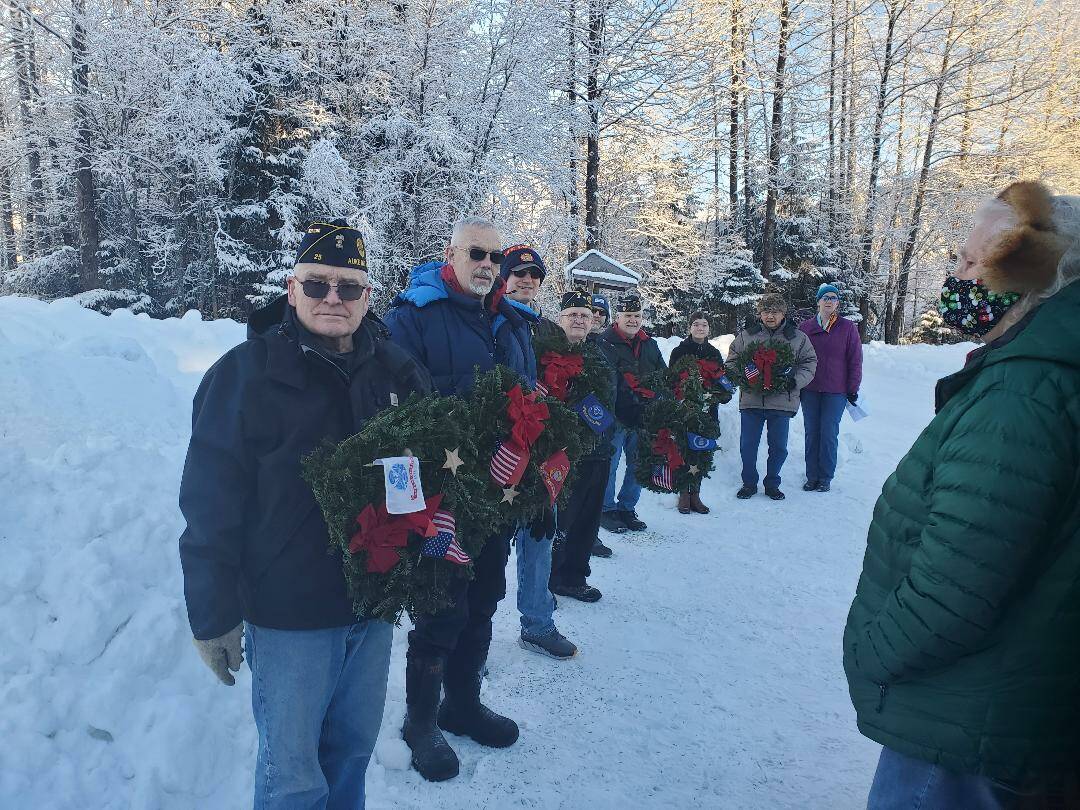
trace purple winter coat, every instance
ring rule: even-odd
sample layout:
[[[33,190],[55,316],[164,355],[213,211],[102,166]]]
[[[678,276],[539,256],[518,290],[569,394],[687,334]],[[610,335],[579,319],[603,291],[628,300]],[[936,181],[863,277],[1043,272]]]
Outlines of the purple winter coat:
[[[799,329],[808,336],[817,354],[818,362],[815,376],[804,390],[826,393],[853,394],[858,392],[862,378],[862,346],[856,323],[839,316],[830,331],[826,332],[814,316],[800,324]]]

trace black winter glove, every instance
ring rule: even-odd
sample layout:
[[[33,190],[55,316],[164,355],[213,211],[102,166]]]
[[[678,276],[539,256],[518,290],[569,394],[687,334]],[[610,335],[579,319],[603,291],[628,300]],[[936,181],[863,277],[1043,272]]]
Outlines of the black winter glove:
[[[557,527],[555,513],[551,508],[545,508],[543,514],[531,523],[529,527],[529,534],[533,539],[538,541],[555,535]]]
[[[857,404],[858,397],[858,393],[857,392],[851,393],[847,395],[847,401],[853,406]]]

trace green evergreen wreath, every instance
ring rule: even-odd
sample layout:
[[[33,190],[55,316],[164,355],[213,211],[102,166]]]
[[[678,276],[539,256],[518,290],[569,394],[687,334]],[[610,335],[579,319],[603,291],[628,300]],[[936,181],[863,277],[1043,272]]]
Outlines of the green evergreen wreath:
[[[701,406],[703,410],[710,411],[714,404],[725,404],[732,399],[732,393],[721,385],[719,378],[706,387],[698,357],[688,355],[681,358],[669,369],[668,384],[674,392],[676,398],[695,403]],[[722,363],[717,363],[721,375],[726,375],[726,366]]]
[[[560,400],[574,411],[584,398],[592,394],[610,414],[614,408],[614,387],[611,367],[596,344],[586,341],[572,345],[560,328],[547,335],[534,337],[533,345],[538,366],[538,383],[549,382],[549,358],[556,354],[565,357],[577,356],[581,358],[582,370],[570,378],[565,398]],[[578,436],[584,452],[591,452],[602,439],[579,417]],[[548,384],[549,392],[554,387]]]
[[[507,410],[509,402],[506,394],[519,384],[527,392],[527,386],[520,376],[504,366],[497,366],[488,372],[478,373],[469,401],[471,422],[480,461],[484,465],[487,488],[486,497],[495,501],[497,516],[489,525],[489,533],[513,524],[527,524],[541,517],[550,504],[550,496],[541,474],[540,465],[560,450],[565,450],[570,464],[569,478],[559,493],[557,504],[565,508],[575,467],[584,450],[581,429],[584,424],[580,417],[554,397],[537,397],[536,402],[547,405],[548,413],[543,430],[531,448],[528,464],[520,482],[511,488],[502,488],[490,477],[489,465],[499,443],[510,436],[511,425]]]
[[[774,393],[785,393],[790,390],[791,378],[784,369],[794,369],[796,359],[791,346],[787,341],[773,339],[768,341],[756,341],[750,344],[734,358],[729,359],[727,366],[730,378],[738,387],[759,395],[766,395]],[[771,386],[766,386],[766,371],[754,360],[759,351],[768,352],[775,352],[775,358],[771,364]],[[748,370],[751,366],[758,369],[758,375],[748,377]]]
[[[359,529],[358,518],[367,506],[385,504],[384,468],[370,465],[377,458],[404,456],[406,448],[420,460],[421,480],[427,501],[442,493],[441,508],[455,516],[457,541],[473,561],[481,551],[497,512],[488,488],[488,460],[478,456],[466,402],[459,397],[413,396],[400,407],[386,409],[367,422],[359,433],[338,445],[320,448],[304,459],[304,477],[310,484],[325,517],[331,542],[343,550],[346,581],[357,617],[373,616],[396,624],[405,610],[414,616],[434,613],[450,605],[446,590],[454,578],[472,578],[472,564],[464,565],[420,554],[425,539],[415,532],[409,534],[407,546],[400,548],[398,561],[385,574],[368,570],[368,551],[349,552],[350,542]]]
[[[662,493],[681,492],[700,486],[701,480],[714,469],[713,450],[696,450],[691,447],[688,432],[709,439],[718,439],[719,427],[702,408],[700,404],[690,400],[677,401],[670,392],[666,392],[645,405],[641,424],[638,431],[638,456],[635,473],[638,483],[649,490]],[[657,442],[666,437],[673,444],[682,462],[672,468],[667,455],[657,450]],[[653,480],[657,469],[665,465],[669,466],[672,488],[668,489]]]

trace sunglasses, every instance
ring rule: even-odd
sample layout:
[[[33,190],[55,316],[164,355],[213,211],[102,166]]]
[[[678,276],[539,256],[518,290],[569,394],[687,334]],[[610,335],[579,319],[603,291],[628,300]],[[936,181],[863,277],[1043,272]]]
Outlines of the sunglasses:
[[[332,288],[336,290],[339,299],[343,301],[358,301],[370,287],[359,283],[351,282],[344,282],[332,285],[328,282],[319,280],[304,280],[301,284],[305,297],[316,299],[325,299]]]
[[[515,269],[511,271],[511,274],[518,278],[523,278],[527,276],[537,280],[542,278],[541,272],[536,267],[532,267],[526,268]]]
[[[502,263],[505,254],[501,250],[487,251],[477,247],[472,247],[468,249],[468,254],[471,260],[478,262],[483,261],[486,257],[490,257],[492,264],[498,265]]]

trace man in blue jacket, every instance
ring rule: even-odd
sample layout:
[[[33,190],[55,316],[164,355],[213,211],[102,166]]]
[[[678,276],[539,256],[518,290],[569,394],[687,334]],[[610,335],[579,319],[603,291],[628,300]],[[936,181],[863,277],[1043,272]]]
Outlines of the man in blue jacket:
[[[531,345],[530,325],[539,321],[533,310],[508,298],[498,269],[503,260],[500,233],[491,221],[474,217],[456,223],[442,264],[432,263],[414,269],[409,287],[395,298],[385,318],[395,343],[406,350],[430,371],[436,387],[443,395],[468,395],[477,374],[502,364],[522,375],[530,385],[535,384],[536,366]],[[475,561],[473,581],[456,580],[453,606],[434,615],[414,617],[414,628],[409,635],[406,675],[407,712],[402,733],[412,752],[412,765],[429,781],[441,781],[458,775],[459,761],[439,729],[468,736],[487,747],[508,747],[518,740],[517,723],[490,710],[479,701],[480,687],[492,633],[492,618],[505,592],[505,573],[514,527],[507,527],[490,537]]]
[[[301,458],[325,441],[337,442],[357,432],[365,421],[415,392],[429,393],[430,377],[411,357],[389,342],[386,328],[367,311],[370,292],[364,247],[360,233],[338,222],[311,224],[303,238],[287,294],[250,317],[247,341],[230,350],[207,371],[194,399],[192,433],[180,490],[180,506],[187,523],[179,545],[189,620],[199,654],[221,681],[231,686],[242,661],[241,635],[252,676],[252,707],[259,734],[254,807],[259,809],[308,807],[363,808],[366,768],[381,724],[393,627],[377,620],[357,619],[346,586],[340,550],[330,548],[328,531],[312,491],[301,477]]]

